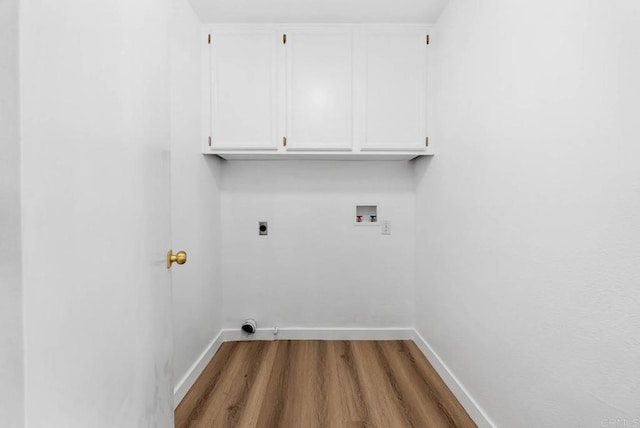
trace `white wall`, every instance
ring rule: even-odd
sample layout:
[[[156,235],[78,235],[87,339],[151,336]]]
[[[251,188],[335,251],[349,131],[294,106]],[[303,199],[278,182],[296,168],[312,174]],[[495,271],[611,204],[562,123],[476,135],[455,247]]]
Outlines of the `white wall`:
[[[437,157],[417,164],[417,284],[417,328],[499,427],[598,427],[623,426],[640,423],[640,183],[638,119],[640,92],[640,4],[626,0],[613,2],[494,0],[453,0],[439,21],[434,45],[438,48],[437,103]]]
[[[259,328],[283,327],[324,328],[355,327],[411,327],[413,319],[414,202],[412,170],[408,162],[250,161],[230,161],[222,164],[222,246],[224,301],[224,327],[238,329],[244,317],[255,317]],[[355,203],[380,203],[379,217],[392,220],[392,235],[382,236],[379,226],[353,226]],[[258,236],[258,221],[269,221],[269,236]]]
[[[10,428],[22,426],[23,420],[23,366],[22,321],[21,247],[20,222],[20,154],[19,129],[19,81],[18,0],[3,0],[0,4],[0,422]]]
[[[447,0],[351,0],[347,2],[336,0],[326,0],[319,2],[308,0],[273,0],[267,3],[261,3],[245,1],[239,2],[215,2],[204,0],[190,0],[203,22],[210,23],[343,23],[365,22],[376,23],[382,22],[391,23],[431,23],[435,21],[446,4]]]
[[[170,274],[164,265],[166,252],[170,245],[170,212],[169,3],[162,0],[75,1],[22,0],[20,25],[21,45],[21,83],[23,239],[26,420],[27,427],[171,427],[173,415],[171,344]]]
[[[201,51],[204,41],[199,22],[186,0],[171,0],[171,133],[172,179],[172,243],[174,251],[184,250],[189,254],[186,265],[172,267],[173,284],[174,386],[180,382],[193,364],[221,329],[222,321],[222,289],[220,275],[220,196],[218,188],[220,161],[217,157],[203,156],[200,151],[201,143],[201,102]]]

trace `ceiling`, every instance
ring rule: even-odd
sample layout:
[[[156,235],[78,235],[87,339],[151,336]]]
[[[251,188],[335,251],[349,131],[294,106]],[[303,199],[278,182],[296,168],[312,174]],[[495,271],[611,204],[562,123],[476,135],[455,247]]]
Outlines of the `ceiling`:
[[[317,23],[365,23],[369,22],[392,23],[434,23],[437,19],[448,0],[190,0],[194,9],[203,23]]]

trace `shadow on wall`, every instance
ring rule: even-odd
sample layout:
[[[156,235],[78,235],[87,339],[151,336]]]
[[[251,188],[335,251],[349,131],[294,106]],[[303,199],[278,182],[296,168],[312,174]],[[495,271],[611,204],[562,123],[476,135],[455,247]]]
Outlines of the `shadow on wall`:
[[[274,190],[288,192],[358,192],[413,191],[415,187],[413,183],[413,169],[412,162],[376,161],[311,161],[287,160],[285,161],[222,161],[221,176],[221,187],[223,191],[243,192],[270,191]]]
[[[411,161],[413,166],[414,178],[414,190],[419,188],[432,164],[434,160],[434,156],[424,156],[415,159]]]
[[[216,156],[202,155],[203,160],[202,160],[205,164],[214,183],[220,188],[221,179],[221,175],[222,163],[224,161]]]

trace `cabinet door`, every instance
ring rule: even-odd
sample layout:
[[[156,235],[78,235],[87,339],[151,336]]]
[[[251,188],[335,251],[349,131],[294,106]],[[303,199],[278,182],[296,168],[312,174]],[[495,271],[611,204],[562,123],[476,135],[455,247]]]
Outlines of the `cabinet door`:
[[[383,31],[369,30],[364,32],[364,78],[362,91],[361,148],[365,150],[426,150],[427,124],[427,55],[426,32],[415,30],[389,30]]]
[[[269,30],[236,31],[213,31],[211,38],[211,57],[210,61],[211,79],[211,116],[210,129],[212,140],[212,150],[277,149],[276,125],[277,121],[277,53],[278,41],[276,32]]]
[[[287,39],[284,47],[286,61],[286,126],[287,150],[349,150],[352,146],[352,32],[348,30],[323,29],[316,31],[307,30],[287,32]]]

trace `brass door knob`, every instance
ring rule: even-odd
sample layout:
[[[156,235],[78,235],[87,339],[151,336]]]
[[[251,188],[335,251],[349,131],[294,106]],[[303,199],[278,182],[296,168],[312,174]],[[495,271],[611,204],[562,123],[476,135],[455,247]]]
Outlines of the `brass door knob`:
[[[173,262],[175,262],[180,265],[186,263],[187,259],[187,253],[184,251],[180,251],[174,255],[173,253],[172,255],[172,250],[167,251],[167,268],[170,268]]]

